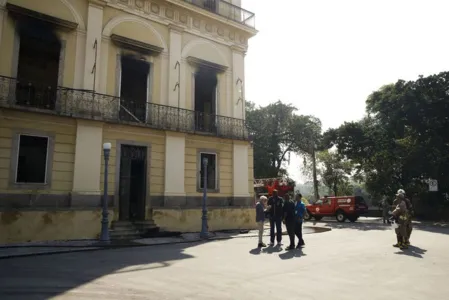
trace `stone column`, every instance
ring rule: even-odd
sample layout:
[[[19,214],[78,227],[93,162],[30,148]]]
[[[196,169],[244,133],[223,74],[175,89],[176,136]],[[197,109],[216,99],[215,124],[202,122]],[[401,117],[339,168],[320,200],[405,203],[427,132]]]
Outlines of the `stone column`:
[[[72,198],[71,206],[81,206],[85,207],[98,206],[101,202],[101,189],[100,184],[102,160],[103,128],[103,124],[99,122],[77,119],[77,126],[75,154],[73,183]]]
[[[168,74],[168,105],[171,106],[178,107],[178,89],[174,90],[176,83],[178,83],[178,76],[179,69],[175,69],[176,64],[178,61],[180,65],[176,67],[181,69],[181,74],[184,70],[182,69],[184,66],[181,61],[182,43],[182,36],[183,28],[178,26],[173,25],[169,25],[169,31],[170,29],[169,38],[169,51]],[[182,107],[181,103],[181,99],[179,99],[179,106]],[[179,82],[180,85],[183,86],[185,82]],[[181,81],[180,77],[179,81]]]
[[[84,78],[84,89],[92,90],[93,89],[97,90],[100,85],[101,55],[102,34],[103,16],[103,9],[105,2],[101,0],[90,0],[88,5],[87,28],[85,51]],[[95,76],[91,71],[96,63]],[[94,48],[95,42],[96,40],[96,51]],[[95,88],[94,85],[94,80],[95,82]]]
[[[164,207],[176,207],[185,205],[185,135],[183,134],[166,131],[165,154],[165,173],[164,196]]]

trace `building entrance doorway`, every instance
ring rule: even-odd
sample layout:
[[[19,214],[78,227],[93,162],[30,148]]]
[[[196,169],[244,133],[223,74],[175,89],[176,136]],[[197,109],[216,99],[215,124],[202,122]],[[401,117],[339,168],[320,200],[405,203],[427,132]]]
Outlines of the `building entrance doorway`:
[[[147,147],[141,146],[125,145],[121,145],[120,163],[119,200],[119,220],[124,221],[136,221],[145,220],[145,208],[147,173]]]

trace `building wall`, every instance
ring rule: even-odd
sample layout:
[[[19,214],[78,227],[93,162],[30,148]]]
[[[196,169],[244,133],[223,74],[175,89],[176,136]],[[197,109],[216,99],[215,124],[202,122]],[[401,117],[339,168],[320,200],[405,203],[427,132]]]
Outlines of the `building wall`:
[[[69,31],[58,29],[57,33],[63,42],[62,79],[59,84],[67,87],[92,89],[95,74],[95,91],[118,96],[119,89],[118,85],[120,69],[116,56],[125,52],[111,42],[110,35],[117,34],[164,49],[161,54],[143,55],[143,59],[152,63],[151,94],[148,101],[165,105],[178,106],[182,108],[193,109],[192,92],[192,74],[196,68],[187,62],[187,57],[195,57],[224,66],[226,70],[219,75],[219,97],[217,113],[224,116],[244,118],[243,103],[240,98],[244,99],[244,73],[243,64],[248,38],[256,33],[226,25],[221,18],[211,13],[208,18],[203,14],[167,5],[165,1],[145,2],[142,8],[135,3],[130,6],[121,1],[110,1],[104,6],[85,0],[43,0],[38,2],[25,0],[7,0],[8,3],[20,6],[78,24],[77,29]],[[0,47],[0,75],[15,77],[17,68],[17,55],[20,43],[15,33],[14,23],[2,5],[6,0],[1,0],[0,7],[2,21]],[[181,77],[178,79],[178,70],[174,68],[178,61],[181,65]],[[180,83],[180,100],[174,85]],[[91,71],[95,63],[97,67],[94,75]],[[92,47],[97,40],[97,51]]]
[[[75,148],[76,124],[74,119],[46,116],[38,114],[8,110],[1,110],[0,125],[0,200],[0,204],[9,203],[15,199],[14,194],[30,193],[33,194],[36,201],[42,201],[48,194],[57,195],[66,195],[72,191],[73,179],[73,169]],[[11,164],[15,164],[17,147],[13,142],[13,137],[15,133],[21,133],[38,134],[54,136],[54,151],[52,154],[51,171],[51,183],[50,187],[31,189],[24,189],[11,186],[10,180],[14,180],[10,175]],[[60,200],[62,205],[64,201]]]
[[[168,230],[199,231],[201,192],[197,190],[198,162],[198,150],[205,149],[217,151],[219,161],[219,191],[208,194],[210,229],[250,228],[254,225],[251,198],[253,194],[252,181],[252,149],[249,143],[202,136],[159,131],[136,126],[112,124],[2,109],[0,114],[0,243],[55,239],[96,238],[99,231],[104,164],[101,147],[103,142],[112,142],[108,186],[109,202],[112,208],[110,220],[118,219],[117,200],[117,168],[116,146],[121,142],[151,145],[146,217],[154,219],[159,226]],[[212,14],[199,13],[169,5],[164,1],[144,1],[142,8],[138,2],[109,1],[105,6],[99,1],[75,0],[0,0],[0,76],[16,77],[20,41],[16,36],[15,24],[4,7],[6,2],[78,24],[76,30],[56,29],[63,43],[59,85],[80,89],[94,89],[103,94],[118,95],[119,69],[118,56],[126,52],[115,45],[110,38],[113,33],[162,48],[159,54],[143,55],[144,59],[152,63],[151,94],[148,102],[174,106],[193,110],[192,77],[196,67],[187,61],[188,57],[195,57],[221,65],[225,70],[219,76],[219,97],[217,114],[239,118],[244,117],[238,99],[245,96],[238,92],[244,89],[243,59],[249,37],[256,33],[238,26],[233,26]],[[9,183],[13,148],[13,136],[16,129],[47,133],[54,136],[50,187],[45,189],[13,189]],[[95,51],[93,46],[97,39],[96,74],[91,73],[95,60]],[[181,68],[180,79],[175,65],[178,61]],[[180,83],[180,99],[174,85]],[[242,88],[235,83],[242,78]]]
[[[146,215],[149,220],[152,217],[149,211],[151,207],[151,198],[159,198],[163,196],[164,192],[164,181],[165,171],[164,167],[165,153],[165,133],[160,131],[123,125],[109,124],[104,126],[103,142],[108,142],[112,144],[110,155],[108,182],[108,194],[114,197],[117,201],[114,201],[116,214],[114,215],[118,218],[118,184],[119,160],[116,155],[118,146],[122,143],[132,145],[140,145],[148,147],[150,160],[147,165],[147,196]],[[104,180],[104,159],[102,154],[101,165],[101,177],[100,186],[103,186]]]
[[[61,240],[90,239],[98,239],[101,228],[101,209],[80,210],[66,209],[57,210],[53,209],[49,210],[34,211],[30,210],[20,210],[0,211],[0,244],[22,243],[27,242]],[[110,223],[114,218],[114,212],[110,209]]]

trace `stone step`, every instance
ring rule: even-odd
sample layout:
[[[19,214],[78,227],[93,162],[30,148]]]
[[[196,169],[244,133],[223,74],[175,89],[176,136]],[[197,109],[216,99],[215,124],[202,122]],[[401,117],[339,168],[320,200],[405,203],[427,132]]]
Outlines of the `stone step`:
[[[110,238],[114,240],[118,240],[123,239],[127,240],[136,239],[140,238],[141,236],[140,232],[136,230],[118,230],[120,231],[115,230],[111,230],[110,233]]]
[[[156,225],[153,220],[146,220],[144,221],[137,221],[133,222],[129,221],[116,221],[112,222],[111,238],[116,240],[123,239],[133,239],[140,238],[145,236],[146,237],[159,232],[159,228]]]
[[[111,229],[118,232],[139,232],[139,229],[133,226],[134,227],[115,227]]]

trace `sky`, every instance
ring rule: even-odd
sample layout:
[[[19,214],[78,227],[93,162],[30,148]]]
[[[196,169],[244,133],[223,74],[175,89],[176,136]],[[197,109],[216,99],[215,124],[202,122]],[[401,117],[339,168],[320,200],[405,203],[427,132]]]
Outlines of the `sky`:
[[[250,39],[248,51],[245,60],[245,99],[263,106],[278,100],[296,105],[300,114],[311,114],[321,119],[324,130],[338,126],[346,121],[358,120],[363,117],[365,110],[365,101],[368,95],[382,86],[400,79],[409,80],[415,79],[420,75],[429,75],[449,70],[449,19],[447,15],[449,8],[449,0],[281,0],[242,0],[242,8],[255,12],[257,35]],[[307,180],[301,173],[302,159],[295,156],[291,160],[287,169],[291,178],[302,183]]]

